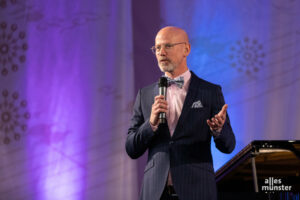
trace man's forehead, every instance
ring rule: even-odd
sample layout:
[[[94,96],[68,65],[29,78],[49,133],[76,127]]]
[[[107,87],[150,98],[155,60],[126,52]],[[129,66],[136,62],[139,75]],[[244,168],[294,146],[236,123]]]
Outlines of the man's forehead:
[[[168,43],[173,42],[177,40],[180,40],[180,35],[168,34],[158,34],[155,39],[155,43]]]
[[[160,30],[157,34],[155,39],[155,43],[165,43],[177,41],[176,42],[188,41],[187,36],[187,35],[184,30],[175,27],[171,27],[169,28],[164,28]]]
[[[158,44],[171,43],[172,41],[173,40],[169,37],[158,37],[155,39],[155,43]]]

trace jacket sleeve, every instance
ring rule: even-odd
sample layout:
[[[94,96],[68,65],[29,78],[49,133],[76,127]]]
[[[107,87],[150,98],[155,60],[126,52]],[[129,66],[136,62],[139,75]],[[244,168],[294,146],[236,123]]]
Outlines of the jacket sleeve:
[[[155,135],[154,131],[152,129],[150,124],[149,119],[144,119],[141,102],[142,94],[141,96],[142,91],[140,90],[139,89],[134,106],[132,119],[131,120],[131,124],[128,130],[128,133],[126,141],[126,151],[129,156],[133,159],[135,159],[139,157],[144,154],[144,153],[147,149],[152,139]]]
[[[230,120],[227,112],[226,117],[226,119],[224,124],[222,130],[218,136],[214,137],[214,141],[217,148],[218,149],[222,152],[225,153],[230,153],[234,150],[236,143],[235,137],[230,124]],[[216,92],[216,100],[212,106],[213,112],[213,116],[219,112],[222,108],[222,107],[225,103],[223,95],[220,86],[218,86]]]

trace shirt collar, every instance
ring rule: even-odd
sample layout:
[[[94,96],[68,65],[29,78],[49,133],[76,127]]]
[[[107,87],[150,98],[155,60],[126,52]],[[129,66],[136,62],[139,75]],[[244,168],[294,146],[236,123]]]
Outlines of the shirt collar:
[[[187,88],[188,87],[190,82],[191,74],[190,70],[188,70],[183,73],[174,78],[175,79],[181,76],[184,78],[184,83],[183,88]]]

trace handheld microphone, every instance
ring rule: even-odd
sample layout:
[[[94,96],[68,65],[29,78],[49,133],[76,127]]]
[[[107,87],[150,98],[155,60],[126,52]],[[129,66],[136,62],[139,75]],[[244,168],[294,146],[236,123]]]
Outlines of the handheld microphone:
[[[159,95],[163,95],[165,98],[166,101],[166,96],[167,92],[166,94],[167,91],[168,81],[166,77],[161,77],[159,80],[158,84],[159,88]],[[166,113],[159,113],[159,123],[166,123]]]

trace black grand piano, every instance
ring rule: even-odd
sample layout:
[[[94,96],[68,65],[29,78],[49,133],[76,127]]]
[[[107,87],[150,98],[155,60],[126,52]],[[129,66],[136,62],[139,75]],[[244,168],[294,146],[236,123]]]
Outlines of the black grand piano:
[[[255,140],[250,143],[216,172],[216,179],[217,183],[219,200],[230,200],[241,199],[246,200],[263,199],[270,200],[274,199],[287,200],[299,200],[300,186],[300,140],[287,141],[279,140],[266,141],[264,140]]]

